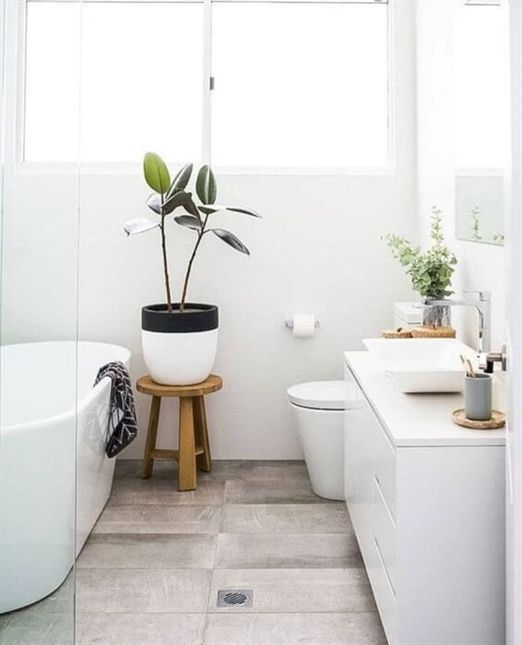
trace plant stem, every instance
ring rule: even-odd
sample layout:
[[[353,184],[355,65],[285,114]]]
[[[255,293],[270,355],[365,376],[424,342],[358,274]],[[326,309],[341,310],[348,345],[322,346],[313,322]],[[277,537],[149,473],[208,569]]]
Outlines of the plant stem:
[[[161,197],[161,223],[160,227],[161,233],[162,253],[163,257],[164,279],[167,299],[167,310],[170,314],[173,311],[171,295],[169,273],[168,269],[167,252],[166,242],[165,225],[165,216],[163,213],[163,194]]]
[[[197,240],[188,263],[187,271],[185,276],[181,300],[180,305],[180,311],[184,312],[185,308],[185,304],[187,291],[193,263],[195,259],[198,249],[205,233],[205,229],[209,215],[207,215],[204,221]]]

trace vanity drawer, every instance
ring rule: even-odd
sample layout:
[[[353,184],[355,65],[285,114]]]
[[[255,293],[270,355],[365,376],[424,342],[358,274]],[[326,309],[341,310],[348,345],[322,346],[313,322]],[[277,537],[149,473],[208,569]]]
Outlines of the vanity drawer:
[[[380,618],[387,638],[388,645],[397,645],[397,638],[399,611],[397,599],[389,578],[383,559],[379,543],[374,537],[371,542],[371,548],[368,559],[365,563],[367,568],[368,575]]]
[[[378,482],[375,478],[373,481],[372,530],[373,536],[378,546],[382,563],[394,593],[396,592],[396,566],[397,562],[396,545],[396,527]]]
[[[374,435],[373,439],[374,447],[374,456],[373,475],[379,486],[380,490],[394,520],[396,519],[396,453],[376,415],[375,416]]]

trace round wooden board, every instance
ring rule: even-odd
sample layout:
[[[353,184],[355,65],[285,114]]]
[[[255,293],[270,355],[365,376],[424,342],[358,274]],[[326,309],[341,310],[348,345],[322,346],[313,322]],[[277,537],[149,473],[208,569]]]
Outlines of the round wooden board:
[[[466,418],[464,409],[458,409],[452,412],[452,418],[455,423],[460,426],[472,429],[485,430],[498,429],[504,427],[506,418],[504,413],[493,409],[491,419],[483,421],[473,420]]]

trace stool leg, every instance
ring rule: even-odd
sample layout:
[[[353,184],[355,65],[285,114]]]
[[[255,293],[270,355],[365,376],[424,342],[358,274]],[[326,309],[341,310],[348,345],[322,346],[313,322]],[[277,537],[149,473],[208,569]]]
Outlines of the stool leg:
[[[150,412],[148,429],[144,454],[144,458],[142,468],[142,479],[148,479],[152,475],[153,463],[152,452],[155,450],[161,403],[161,397],[153,396],[152,398]]]
[[[193,407],[191,397],[180,397],[179,441],[179,458],[178,487],[180,491],[194,490],[197,484],[196,473],[195,439]]]
[[[199,454],[196,459],[197,467],[201,470],[207,472],[211,472],[212,468],[212,464],[208,433],[204,397],[202,396],[192,398],[193,403],[195,423],[195,432],[196,444],[203,449],[203,454]]]

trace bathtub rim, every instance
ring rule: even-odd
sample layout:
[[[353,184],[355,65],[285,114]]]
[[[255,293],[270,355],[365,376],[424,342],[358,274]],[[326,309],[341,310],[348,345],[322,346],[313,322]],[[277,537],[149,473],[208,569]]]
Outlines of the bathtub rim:
[[[95,399],[99,392],[110,386],[111,381],[109,377],[105,377],[95,386],[88,390],[82,398],[78,398],[78,373],[77,371],[76,390],[74,403],[73,407],[62,412],[51,416],[45,416],[31,421],[6,425],[4,426],[0,424],[0,432],[4,438],[9,434],[19,432],[30,431],[42,426],[76,417],[81,412]],[[54,340],[52,341],[36,341],[20,343],[14,343],[2,345],[0,349],[22,347],[26,347],[31,345],[38,346],[61,344],[75,345],[77,352],[80,345],[88,347],[91,346],[110,348],[123,353],[122,361],[128,369],[132,352],[125,346],[112,343],[94,341],[74,340]],[[76,361],[76,368],[78,368],[78,361]]]

